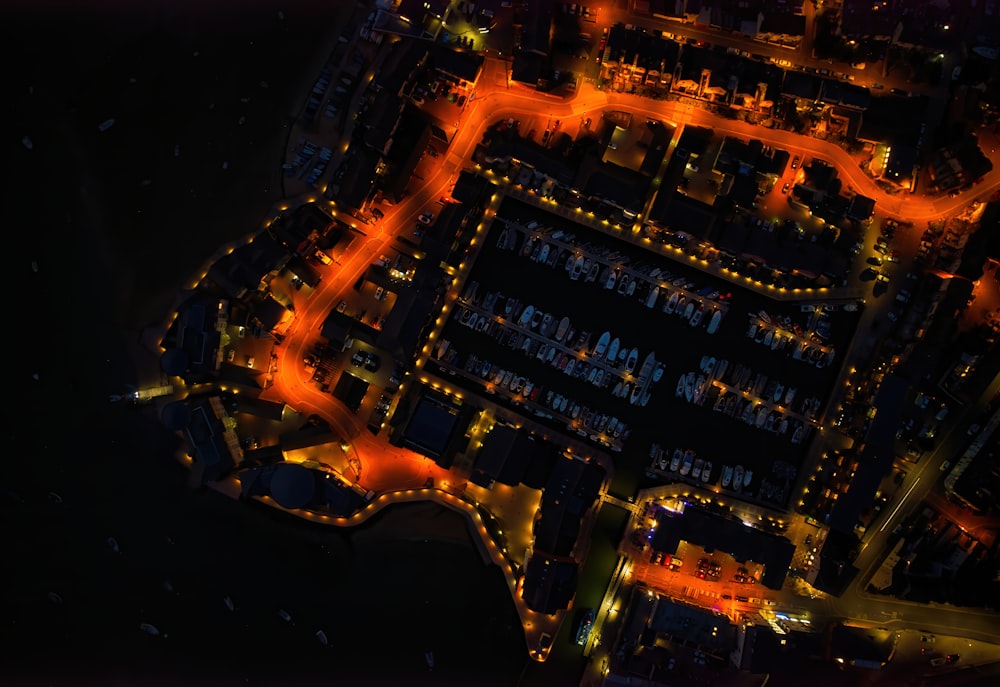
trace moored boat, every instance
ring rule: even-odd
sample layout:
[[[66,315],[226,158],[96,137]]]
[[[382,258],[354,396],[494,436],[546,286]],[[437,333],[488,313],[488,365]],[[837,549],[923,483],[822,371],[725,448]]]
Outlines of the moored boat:
[[[652,289],[651,289],[646,299],[645,304],[647,308],[653,308],[659,295],[660,290],[659,286],[656,286]]]
[[[535,311],[534,306],[529,305],[522,311],[518,321],[518,325],[523,327],[527,326],[531,320],[533,316]]]
[[[728,465],[724,467],[721,486],[724,487],[728,487],[732,479],[733,473],[733,467]]]
[[[707,333],[714,334],[717,330],[722,318],[722,314],[721,310],[716,309],[713,314],[706,329]]]
[[[664,305],[663,312],[670,314],[674,313],[678,303],[679,299],[679,292],[674,291],[670,296]]]
[[[600,336],[593,351],[593,355],[596,357],[600,357],[604,355],[611,339],[611,333],[608,331],[604,331]]]
[[[632,348],[629,353],[626,359],[625,366],[625,370],[630,373],[633,371],[638,361],[638,351],[636,348]]]
[[[554,337],[556,341],[561,342],[565,336],[569,328],[570,324],[569,318],[564,316],[561,320],[556,330]]]
[[[620,339],[616,336],[611,342],[607,349],[605,357],[607,361],[614,361],[619,353],[620,345]]]

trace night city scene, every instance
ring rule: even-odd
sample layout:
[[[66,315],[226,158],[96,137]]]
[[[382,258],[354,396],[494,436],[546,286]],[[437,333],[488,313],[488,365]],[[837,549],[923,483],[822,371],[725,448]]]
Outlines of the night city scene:
[[[7,101],[7,227],[18,235],[11,365],[20,381],[8,417],[16,438],[0,499],[6,529],[0,685],[625,687],[960,687],[1000,684],[1000,6],[991,0],[372,0],[39,2],[2,9]]]

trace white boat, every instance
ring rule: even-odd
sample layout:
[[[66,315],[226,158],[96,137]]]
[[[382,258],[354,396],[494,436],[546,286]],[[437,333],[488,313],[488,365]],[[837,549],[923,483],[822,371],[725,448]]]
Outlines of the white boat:
[[[711,478],[711,472],[713,468],[713,465],[711,461],[706,461],[702,468],[702,473],[701,478],[703,483],[708,483]]]
[[[106,131],[112,127],[115,122],[114,117],[109,119],[105,120],[99,124],[98,128],[100,132]]]
[[[617,395],[618,397],[623,398],[628,397],[630,393],[632,387],[631,383],[626,382],[623,385],[620,392]]]
[[[541,320],[540,327],[540,333],[544,336],[548,336],[548,331],[552,324],[554,317],[549,313],[545,313]]]
[[[663,308],[663,312],[668,314],[672,314],[675,312],[679,299],[679,292],[674,291],[666,302]]]
[[[657,364],[656,363],[654,351],[650,351],[644,359],[637,376],[638,385],[645,388],[649,381]]]
[[[623,273],[618,281],[617,292],[620,295],[625,295],[631,281],[630,275],[627,273]]]
[[[611,342],[606,352],[606,360],[610,362],[615,360],[619,352],[620,346],[620,339],[616,336]]]
[[[661,364],[657,364],[652,376],[652,382],[658,382],[662,378],[665,367]]]
[[[667,454],[662,448],[657,448],[656,461],[657,465],[660,470],[666,470],[668,461]]]
[[[518,325],[524,327],[528,325],[534,314],[535,310],[532,305],[528,305],[522,312],[518,321]]]
[[[784,338],[780,334],[776,334],[773,338],[771,342],[770,346],[772,350],[776,350],[779,346]]]
[[[565,336],[570,325],[570,321],[568,317],[563,317],[558,326],[555,333],[554,337],[556,341],[561,342]]]
[[[603,383],[605,374],[605,370],[598,369],[595,375],[593,382],[596,386],[601,386]]]
[[[615,385],[613,389],[612,394],[617,397],[620,393],[623,385],[623,383],[620,379]]]
[[[642,397],[643,391],[643,386],[636,384],[631,393],[629,397],[629,401],[632,405],[636,405]]]
[[[564,373],[568,375],[572,374],[572,373],[576,366],[577,362],[577,358],[570,358],[567,363],[564,369]]]
[[[759,318],[769,325],[773,322],[770,317],[764,310],[760,310],[758,314]]]
[[[802,441],[804,433],[805,424],[800,424],[793,433],[791,440],[792,444],[798,444]]]
[[[706,330],[708,334],[713,334],[717,331],[722,318],[722,314],[721,310],[716,309],[713,314],[710,320]]]
[[[617,271],[611,270],[609,274],[605,283],[605,289],[610,290],[614,288],[618,277]]]
[[[578,280],[579,277],[583,269],[585,258],[581,255],[576,258],[573,264],[572,268],[570,272],[570,276],[571,280]]]
[[[780,403],[785,389],[784,385],[780,383],[777,383],[773,396],[773,401],[776,403]]]
[[[772,342],[774,335],[774,330],[768,329],[764,337],[763,342],[763,346],[770,346]]]
[[[682,476],[686,476],[690,471],[693,465],[695,456],[694,452],[689,449],[684,452],[681,466],[679,471]]]
[[[529,323],[529,328],[533,329],[537,328],[540,324],[543,318],[544,314],[541,310],[536,310],[533,314]]]
[[[325,646],[328,645],[328,639],[323,630],[317,630],[315,635],[320,643]]]
[[[589,371],[586,378],[589,383],[594,383],[595,378],[597,373],[599,369],[597,366],[592,366]]]
[[[752,480],[753,475],[753,471],[749,469],[746,469],[743,478],[743,488],[749,487]]]
[[[690,473],[692,479],[698,480],[701,475],[701,471],[704,463],[703,459],[699,457],[695,460]]]
[[[656,301],[659,295],[659,285],[650,290],[645,303],[646,307],[650,308],[654,307]]]
[[[790,406],[795,397],[797,389],[795,388],[788,388],[785,394],[784,401],[784,405]]]
[[[595,346],[593,353],[594,357],[600,357],[604,355],[609,343],[611,339],[611,335],[609,331],[605,331],[600,336]]]
[[[637,280],[631,280],[626,291],[626,295],[631,296],[634,294],[637,284]]]
[[[688,402],[692,402],[694,398],[695,388],[695,372],[689,372],[685,378],[685,396]]]
[[[765,405],[761,405],[757,412],[755,419],[755,427],[760,428],[764,427],[768,416],[768,411]]]
[[[742,484],[744,476],[744,470],[741,464],[735,467],[733,478],[733,489],[738,491],[742,488]]]
[[[223,599],[224,604],[230,612],[235,610],[235,606],[230,596],[226,595]]]
[[[680,448],[676,448],[673,454],[670,465],[670,471],[677,471],[680,467],[683,456],[683,452]]]
[[[542,247],[539,253],[537,258],[537,262],[541,263],[545,263],[549,256],[550,248],[549,244],[545,243]]]
[[[602,264],[598,261],[594,260],[585,278],[586,282],[591,283],[595,281],[598,277]]]
[[[685,320],[689,320],[692,316],[694,312],[694,303],[689,301],[686,307],[682,314],[682,316]]]
[[[733,475],[733,467],[728,465],[724,467],[721,486],[724,487],[728,487],[732,479]]]
[[[636,348],[632,348],[628,355],[625,365],[625,370],[630,373],[633,371],[638,361],[638,351]]]
[[[161,634],[160,630],[155,626],[149,623],[144,622],[139,624],[139,629],[143,632],[152,636],[160,636]]]
[[[433,670],[434,666],[434,655],[430,650],[425,653],[425,660],[428,666],[429,670]]]

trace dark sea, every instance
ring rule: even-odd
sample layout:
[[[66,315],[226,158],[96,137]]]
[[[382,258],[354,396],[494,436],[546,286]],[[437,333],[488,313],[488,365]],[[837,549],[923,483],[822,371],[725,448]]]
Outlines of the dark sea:
[[[352,532],[322,528],[188,484],[188,473],[177,461],[178,439],[158,425],[155,408],[109,402],[109,397],[148,377],[157,362],[138,344],[142,330],[168,314],[179,284],[188,280],[218,246],[257,229],[270,206],[282,197],[280,166],[289,126],[332,42],[371,10],[367,4],[286,2],[144,3],[88,6],[45,2],[1,10],[6,112],[4,206],[9,272],[8,378],[17,380],[7,404],[9,437],[0,486],[3,529],[0,685],[513,685],[533,680],[516,611],[498,568],[484,565],[459,516],[430,505],[399,505]],[[548,671],[545,684],[576,684],[580,674]],[[142,622],[158,628],[159,637],[140,631]],[[424,659],[429,650],[435,655],[433,672]]]

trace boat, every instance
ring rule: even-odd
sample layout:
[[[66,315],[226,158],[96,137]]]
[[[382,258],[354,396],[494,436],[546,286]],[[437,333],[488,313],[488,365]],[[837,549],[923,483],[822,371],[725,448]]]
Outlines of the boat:
[[[635,290],[637,285],[637,280],[631,280],[626,291],[626,295],[630,296],[634,295]]]
[[[644,387],[636,384],[631,393],[629,397],[629,401],[632,405],[636,405],[640,400],[644,391]]]
[[[753,474],[753,470],[747,469],[744,474],[743,479],[743,484],[742,482],[744,488],[749,487],[752,480]]]
[[[623,385],[623,383],[620,379],[615,385],[613,389],[612,394],[617,397],[620,393]]]
[[[139,624],[139,629],[144,632],[152,636],[160,636],[161,634],[160,630],[155,626],[149,623],[144,622]]]
[[[776,334],[773,339],[770,345],[772,350],[778,349],[781,344],[781,342],[785,340],[780,334]]]
[[[688,402],[692,402],[694,397],[695,387],[695,376],[694,372],[689,372],[685,378],[685,396]]]
[[[585,646],[589,639],[591,631],[596,615],[594,609],[588,609],[583,616],[577,629],[575,639],[577,644],[581,646]]]
[[[691,317],[689,322],[692,327],[697,327],[700,323],[703,317],[704,311],[704,306],[699,306],[693,313]]]
[[[666,470],[668,464],[668,460],[666,452],[662,450],[662,447],[657,449],[656,459],[657,465],[660,470]]]
[[[652,382],[658,382],[662,378],[665,367],[661,364],[657,364],[652,376]]]
[[[570,357],[564,369],[564,373],[568,375],[572,374],[573,371],[576,366],[577,362],[576,358]]]
[[[589,383],[594,383],[597,372],[599,368],[596,366],[592,366],[589,371],[586,378]]]
[[[570,271],[570,280],[578,280],[579,277],[583,269],[585,258],[581,255],[577,256],[574,262]]]
[[[553,361],[556,355],[559,351],[555,346],[551,346],[548,350],[545,357],[545,362],[551,364]]]
[[[114,537],[107,537],[107,543],[110,549],[115,553],[120,553],[120,549],[119,545],[117,541]]]
[[[728,487],[732,479],[733,473],[733,466],[724,466],[721,487]]]
[[[605,289],[610,290],[614,288],[618,277],[618,273],[614,270],[611,270],[605,282]]]
[[[770,317],[764,310],[760,310],[758,314],[759,318],[763,321],[768,324],[773,323]]]
[[[764,429],[768,431],[774,431],[774,425],[777,418],[777,414],[772,412],[768,415],[767,420],[765,424]]]
[[[744,476],[744,470],[742,465],[736,465],[734,472],[732,485],[734,489],[738,491],[742,488],[742,484]]]
[[[705,461],[702,470],[701,478],[703,483],[708,483],[711,478],[711,473],[713,466],[712,461]]]
[[[605,374],[604,370],[598,369],[594,378],[593,383],[597,386],[601,386],[603,383]]]
[[[644,359],[637,377],[639,386],[645,387],[648,383],[652,375],[654,370],[657,366],[654,351],[650,351]]]
[[[474,328],[480,317],[478,313],[472,313],[468,320],[464,323],[470,328]]]
[[[519,301],[515,298],[507,298],[505,302],[504,309],[504,313],[507,317],[511,316],[513,310]]]
[[[663,312],[668,314],[672,314],[675,312],[679,299],[679,292],[675,291],[670,296],[666,302],[663,308]]]
[[[764,346],[770,346],[772,342],[774,335],[774,330],[768,329],[766,333],[762,342]]]
[[[620,339],[616,336],[611,342],[607,349],[605,357],[607,361],[614,361],[619,353],[620,345]]]
[[[508,229],[505,227],[501,232],[499,236],[496,244],[498,248],[503,249],[507,249]]]
[[[797,444],[801,443],[804,433],[805,424],[799,424],[796,428],[792,436],[791,441],[793,444]]]
[[[682,316],[685,320],[689,320],[692,316],[694,312],[694,302],[688,302],[687,306],[683,312]]]
[[[675,393],[676,397],[680,397],[685,395],[686,387],[686,382],[687,374],[681,374],[677,384]]]
[[[522,312],[518,321],[518,325],[524,327],[528,325],[533,316],[535,311],[534,306],[528,305]]]
[[[541,320],[539,332],[544,336],[548,336],[548,331],[552,325],[554,318],[550,313],[545,313]]]
[[[616,395],[621,398],[624,398],[630,395],[630,391],[632,386],[631,383],[626,382],[623,385],[620,392]]]
[[[533,341],[531,337],[525,336],[522,342],[521,347],[522,352],[529,353],[530,347]]]
[[[622,366],[626,361],[628,356],[629,350],[627,347],[620,347],[616,363],[617,365]]]
[[[707,388],[707,378],[703,375],[698,375],[695,385],[693,402],[699,405],[702,403],[705,391]]]
[[[112,127],[115,122],[115,118],[110,118],[101,122],[98,127],[99,131],[102,132],[106,131]]]
[[[607,348],[611,338],[611,335],[609,331],[605,331],[600,336],[593,351],[594,357],[599,357],[603,356]]]
[[[535,310],[530,320],[529,325],[531,329],[537,328],[543,319],[544,313],[539,310]]]
[[[539,253],[537,258],[537,262],[544,264],[548,259],[550,251],[550,246],[546,242]]]
[[[691,470],[690,475],[693,479],[698,480],[700,477],[702,468],[704,463],[703,459],[699,457],[695,460]]]
[[[670,466],[669,465],[671,471],[677,471],[680,467],[683,456],[683,451],[679,448],[675,448],[671,461]]]
[[[762,404],[759,408],[756,414],[755,419],[755,428],[761,428],[765,425],[767,418],[768,414],[767,407]]]
[[[235,610],[235,606],[230,596],[226,595],[223,600],[224,604],[230,612]]]
[[[632,348],[628,355],[625,365],[625,370],[630,373],[634,370],[638,360],[638,351],[636,348]]]
[[[563,317],[558,326],[556,330],[554,337],[557,342],[561,342],[565,336],[568,330],[570,325],[570,321],[568,317]]]
[[[620,295],[625,295],[631,281],[630,275],[627,273],[623,273],[620,278],[618,282],[617,293]]]
[[[682,476],[684,476],[688,474],[693,466],[695,455],[692,450],[689,449],[684,452],[681,466],[679,471]]]
[[[784,406],[790,406],[795,397],[797,389],[795,388],[788,388],[785,394],[784,401]]]
[[[715,309],[710,320],[708,325],[706,329],[707,333],[713,334],[717,331],[722,318],[722,314],[721,310]]]
[[[773,396],[774,403],[780,403],[782,399],[785,387],[782,383],[777,383]]]
[[[530,254],[529,259],[534,262],[538,257],[542,246],[542,242],[538,241],[533,241],[533,248]]]
[[[320,643],[325,646],[328,645],[328,639],[323,630],[317,630],[315,635]]]
[[[425,653],[425,660],[427,664],[429,670],[433,670],[434,666],[434,655],[430,650]]]
[[[598,261],[593,261],[585,279],[586,282],[590,283],[595,282],[598,277],[602,264]]]

